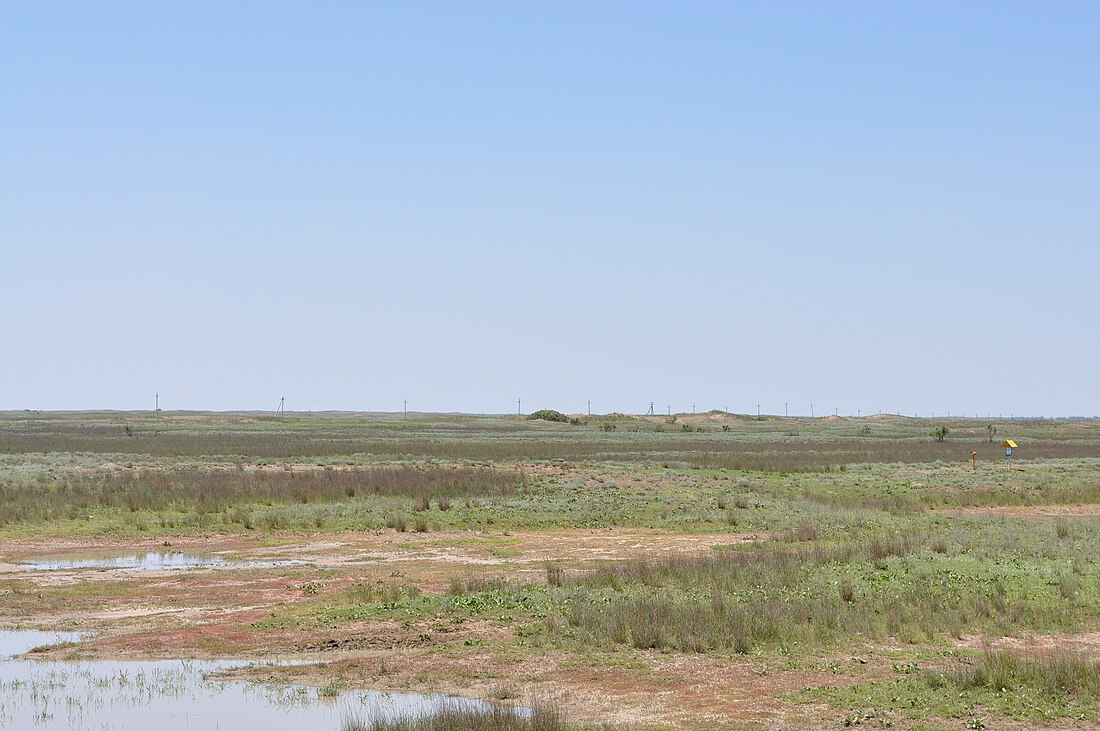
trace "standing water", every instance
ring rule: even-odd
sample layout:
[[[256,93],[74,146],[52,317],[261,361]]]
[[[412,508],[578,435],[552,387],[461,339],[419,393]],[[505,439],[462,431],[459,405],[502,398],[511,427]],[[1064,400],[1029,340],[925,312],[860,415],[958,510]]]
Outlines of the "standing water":
[[[58,731],[242,731],[250,728],[264,731],[337,730],[347,716],[388,717],[426,712],[445,702],[469,708],[485,707],[485,702],[430,694],[349,691],[325,698],[318,689],[299,685],[280,685],[217,679],[213,674],[254,664],[234,661],[39,661],[17,657],[42,644],[79,641],[80,635],[0,630],[0,729]]]
[[[55,571],[60,570],[93,569],[165,570],[204,567],[226,567],[230,566],[261,567],[288,566],[305,564],[307,562],[300,560],[237,561],[214,555],[193,554],[176,551],[151,551],[143,553],[106,557],[61,558],[33,559],[21,561],[21,565],[33,570]]]

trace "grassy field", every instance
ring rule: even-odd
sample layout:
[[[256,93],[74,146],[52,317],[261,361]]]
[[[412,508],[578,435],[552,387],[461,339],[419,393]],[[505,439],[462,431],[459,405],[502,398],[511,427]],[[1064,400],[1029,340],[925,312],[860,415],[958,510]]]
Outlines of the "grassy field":
[[[1089,420],[932,420],[890,416],[808,419],[724,415],[574,417],[575,424],[503,416],[326,414],[164,414],[19,412],[0,415],[0,562],[12,568],[0,576],[0,622],[95,628],[102,636],[82,651],[105,656],[299,655],[322,658],[325,664],[283,668],[279,673],[325,686],[436,689],[497,698],[553,697],[553,725],[672,728],[840,727],[955,728],[1087,724],[1100,720],[1100,423]],[[57,554],[60,543],[70,555],[161,547],[245,558],[302,558],[306,564],[255,570],[252,583],[226,582],[218,570],[194,569],[168,576],[77,573],[64,580],[19,569],[19,559]],[[445,728],[444,720],[409,719],[404,728]],[[1006,437],[1021,445],[1009,465],[999,444]],[[942,442],[929,435],[941,425],[950,430]]]

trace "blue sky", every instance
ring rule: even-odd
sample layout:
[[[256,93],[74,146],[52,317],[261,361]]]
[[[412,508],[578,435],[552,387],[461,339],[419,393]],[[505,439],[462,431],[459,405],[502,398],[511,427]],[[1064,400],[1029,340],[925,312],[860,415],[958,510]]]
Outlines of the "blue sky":
[[[1093,3],[138,3],[9,3],[0,7],[0,298],[5,316],[0,351],[0,408],[147,408],[159,390],[163,408],[270,408],[285,394],[289,409],[396,409],[499,411],[541,408],[619,410],[714,408],[781,413],[880,411],[1057,415],[1100,413],[1096,379],[1100,206],[1100,7]]]

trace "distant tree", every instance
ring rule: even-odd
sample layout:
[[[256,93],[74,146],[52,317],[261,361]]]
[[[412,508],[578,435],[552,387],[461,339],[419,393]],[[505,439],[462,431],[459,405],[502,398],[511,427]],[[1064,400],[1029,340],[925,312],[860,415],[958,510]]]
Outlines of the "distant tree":
[[[989,443],[992,443],[994,437],[997,433],[997,428],[991,424],[987,426],[987,430],[989,441]]]
[[[949,431],[948,427],[944,426],[941,426],[929,432],[929,436],[933,437],[936,442],[944,442],[947,435],[948,435]]]

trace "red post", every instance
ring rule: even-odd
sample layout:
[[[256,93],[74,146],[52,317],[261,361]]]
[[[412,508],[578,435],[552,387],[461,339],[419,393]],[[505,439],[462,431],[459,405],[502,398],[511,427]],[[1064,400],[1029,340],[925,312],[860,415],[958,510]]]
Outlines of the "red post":
[[[976,470],[976,456],[977,452],[973,450],[972,450],[971,454],[972,464],[972,468]]]

